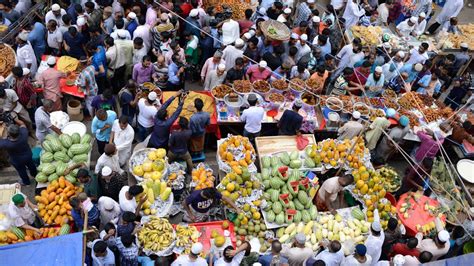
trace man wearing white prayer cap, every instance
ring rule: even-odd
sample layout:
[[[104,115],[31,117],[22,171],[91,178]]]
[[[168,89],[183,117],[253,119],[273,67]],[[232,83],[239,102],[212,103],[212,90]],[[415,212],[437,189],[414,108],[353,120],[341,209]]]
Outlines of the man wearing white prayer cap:
[[[28,32],[25,31],[21,31],[17,36],[16,41],[17,45],[16,54],[17,61],[20,67],[30,69],[32,77],[36,74],[37,68],[37,62],[35,54],[32,46],[28,41]]]
[[[291,8],[286,8],[282,11],[284,12],[278,16],[277,21],[282,22],[280,23],[285,23],[285,25],[288,21],[288,19],[292,11]]]
[[[55,20],[59,26],[64,26],[64,22],[62,20],[62,16],[67,14],[65,10],[61,8],[58,4],[54,4],[51,6],[51,10],[46,13],[45,18],[45,24],[46,24],[51,20]]]
[[[100,212],[100,216],[101,224],[104,225],[110,222],[117,224],[118,221],[120,216],[120,212],[121,212],[119,203],[113,199],[107,196],[101,196],[98,200],[98,208]],[[103,169],[107,168],[111,171],[109,167],[104,167]]]
[[[172,264],[173,265],[192,265],[201,266],[208,265],[205,259],[200,256],[203,250],[203,245],[200,243],[195,243],[191,246],[191,250],[190,254],[186,255],[184,254],[179,256]]]
[[[234,43],[234,45],[229,45],[223,50],[223,54],[222,58],[226,63],[226,71],[230,70],[231,68],[235,66],[235,60],[240,57],[243,57],[244,49],[244,42],[241,38],[237,38]]]
[[[216,69],[208,72],[205,78],[204,85],[204,90],[210,91],[210,90],[219,85],[223,84],[225,79],[226,73],[226,65],[222,63],[221,63],[219,64],[218,64]]]
[[[450,247],[450,241],[449,243],[450,236],[449,232],[445,230],[440,230],[434,239],[428,238],[423,239],[423,234],[419,233],[415,236],[418,240],[418,244],[417,249],[421,252],[428,251],[433,255],[432,260],[433,261],[437,260],[448,252]]]
[[[421,12],[418,17],[417,20],[414,31],[414,35],[418,36],[422,35],[425,31],[427,23],[426,18],[426,14],[423,12]]]

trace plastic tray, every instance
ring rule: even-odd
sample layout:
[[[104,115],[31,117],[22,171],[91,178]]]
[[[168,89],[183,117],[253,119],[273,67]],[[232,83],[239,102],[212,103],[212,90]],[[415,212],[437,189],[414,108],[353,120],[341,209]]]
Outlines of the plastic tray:
[[[211,249],[211,234],[213,230],[217,230],[217,232],[221,235],[225,234],[224,233],[224,229],[222,229],[222,227],[223,221],[215,221],[211,222],[206,222],[189,224],[195,226],[196,226],[197,230],[202,234],[199,238],[199,242],[203,244],[203,250],[208,253]],[[236,237],[234,229],[234,225],[232,222],[228,221],[230,226],[226,229],[230,232],[230,237],[232,245],[236,248]]]

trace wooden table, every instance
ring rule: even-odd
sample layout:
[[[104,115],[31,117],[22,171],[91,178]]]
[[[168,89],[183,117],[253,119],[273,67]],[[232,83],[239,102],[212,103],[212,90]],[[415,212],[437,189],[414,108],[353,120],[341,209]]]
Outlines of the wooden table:
[[[284,151],[289,152],[298,151],[296,141],[296,136],[270,136],[268,137],[257,137],[255,140],[256,147],[256,151],[258,155],[260,166],[261,164],[261,157],[266,156],[276,153]],[[309,142],[308,145],[316,144],[315,138],[313,134],[303,134],[303,136],[308,138]]]

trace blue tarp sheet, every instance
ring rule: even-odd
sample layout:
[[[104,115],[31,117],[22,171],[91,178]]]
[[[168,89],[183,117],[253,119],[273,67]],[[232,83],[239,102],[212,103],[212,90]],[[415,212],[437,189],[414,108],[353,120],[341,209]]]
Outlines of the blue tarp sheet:
[[[474,265],[474,253],[469,253],[471,254],[466,254],[461,256],[453,257],[448,259],[431,262],[423,264],[423,265],[432,266],[465,266]]]
[[[0,247],[0,265],[19,266],[32,266],[57,265],[80,266],[82,262],[82,245],[83,237],[82,232],[62,236],[16,244],[3,246]]]

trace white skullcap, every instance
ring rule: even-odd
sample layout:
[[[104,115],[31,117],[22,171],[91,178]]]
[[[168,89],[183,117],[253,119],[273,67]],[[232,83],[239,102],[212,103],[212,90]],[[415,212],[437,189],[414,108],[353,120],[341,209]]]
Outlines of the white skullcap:
[[[47,59],[47,64],[50,65],[55,65],[56,63],[56,58],[53,56],[49,56]]]
[[[22,40],[23,41],[27,41],[28,39],[28,32],[22,31],[22,32],[18,34],[18,38]]]
[[[103,203],[104,209],[108,211],[112,211],[115,207],[115,205],[113,199],[112,199],[108,197],[104,197]]]
[[[382,73],[383,71],[381,66],[377,66],[375,69],[375,72]]]
[[[295,237],[296,242],[300,244],[305,244],[306,240],[306,236],[302,233],[297,233]]]
[[[381,225],[379,221],[374,221],[371,225],[372,230],[377,231],[375,232],[380,232],[381,230]]]
[[[243,35],[243,37],[246,37],[244,38],[249,39],[253,36],[248,32]]]
[[[469,48],[469,45],[466,43],[464,42],[460,44],[460,47],[463,48]]]
[[[302,34],[300,37],[301,40],[303,41],[307,41],[308,37],[306,34]]]
[[[405,264],[406,260],[404,256],[400,254],[398,254],[394,256],[393,260],[394,266],[401,266]]]
[[[286,14],[290,14],[291,12],[291,8],[285,8],[283,12]]]
[[[266,68],[267,66],[267,62],[263,60],[259,62],[259,67]]]
[[[354,119],[359,119],[361,117],[361,113],[358,111],[353,111],[352,116]]]
[[[237,47],[241,47],[244,45],[244,41],[240,38],[237,38],[235,41],[235,46]]]
[[[167,13],[162,13],[160,16],[160,20],[162,21],[166,21],[170,18],[169,17]]]
[[[409,19],[412,23],[416,23],[418,19],[417,17],[412,17]]]
[[[59,11],[61,9],[59,5],[58,4],[54,4],[51,6],[51,10],[54,11]]]
[[[386,42],[385,43],[384,42],[382,46],[386,49],[391,49],[391,47],[390,43]]]
[[[449,231],[443,230],[439,232],[438,233],[438,238],[441,242],[445,242],[449,241],[450,237],[449,233],[447,232]]]
[[[117,32],[117,36],[120,38],[126,38],[126,30],[118,30]]]
[[[157,95],[156,92],[153,91],[148,94],[148,99],[151,101],[155,101],[157,99]]]
[[[420,72],[423,68],[422,64],[418,63],[417,64],[416,63],[414,67],[415,69],[415,70],[419,72],[419,70]]]
[[[226,67],[225,64],[219,64],[217,68],[219,68],[217,69],[222,71],[225,70]]]
[[[31,71],[27,68],[22,68],[22,74],[24,75],[28,75],[30,72]]]
[[[313,16],[312,21],[315,23],[319,23],[321,20],[319,16]]]
[[[293,34],[292,32],[290,37],[293,39],[299,39],[299,35],[298,34],[293,32]]]
[[[419,17],[427,18],[426,17],[426,16],[425,12],[421,12],[419,15]]]
[[[137,17],[136,13],[132,12],[131,12],[129,13],[128,13],[127,17],[133,20],[134,19],[138,18]]]
[[[76,22],[77,26],[81,27],[85,25],[86,23],[86,21],[84,17],[79,17],[81,18],[78,18]]]
[[[259,8],[258,12],[263,15],[266,15],[266,9],[264,7],[260,7],[262,8]]]
[[[314,1],[316,0],[307,0],[307,3],[311,4],[316,2]]]
[[[397,55],[401,57],[402,58],[406,57],[405,56],[405,53],[403,51],[399,51],[398,53],[397,51]]]
[[[102,176],[109,176],[112,172],[111,168],[107,166],[104,166],[101,171]]]
[[[202,244],[198,242],[199,243],[194,243],[191,248],[191,253],[195,255],[199,255],[202,251],[203,250],[203,246]]]
[[[0,83],[4,83],[5,82],[5,78],[4,77],[0,75]]]
[[[192,9],[189,14],[189,16],[194,17],[198,16],[199,15],[199,11],[196,9]]]

